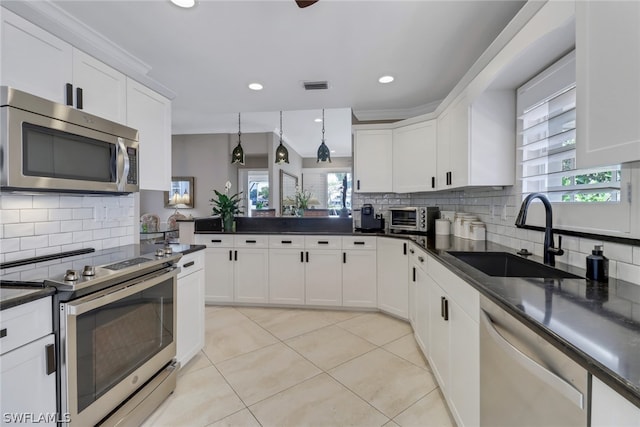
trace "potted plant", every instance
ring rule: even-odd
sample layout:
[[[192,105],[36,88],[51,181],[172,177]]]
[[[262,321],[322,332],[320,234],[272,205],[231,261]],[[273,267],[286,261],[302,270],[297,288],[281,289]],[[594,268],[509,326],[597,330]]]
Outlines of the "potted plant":
[[[224,232],[229,232],[233,231],[233,224],[235,215],[242,212],[239,207],[241,201],[240,196],[242,192],[229,196],[228,194],[232,185],[228,180],[225,185],[225,192],[222,193],[214,189],[214,192],[217,198],[209,199],[213,206],[212,213],[214,215],[219,215],[221,218]]]

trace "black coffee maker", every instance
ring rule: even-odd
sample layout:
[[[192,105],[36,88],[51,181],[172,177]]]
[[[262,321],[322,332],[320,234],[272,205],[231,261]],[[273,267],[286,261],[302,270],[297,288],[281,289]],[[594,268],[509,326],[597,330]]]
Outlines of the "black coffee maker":
[[[373,232],[384,231],[385,226],[384,222],[384,218],[380,215],[375,215],[373,206],[370,204],[364,204],[361,209],[361,226],[358,231],[369,232]]]

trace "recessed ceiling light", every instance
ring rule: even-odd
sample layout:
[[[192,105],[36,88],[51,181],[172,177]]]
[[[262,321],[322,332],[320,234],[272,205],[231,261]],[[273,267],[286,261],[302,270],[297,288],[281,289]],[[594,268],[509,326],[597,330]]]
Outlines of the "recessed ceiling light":
[[[247,86],[252,90],[258,91],[263,89],[263,85],[259,83],[251,83]]]
[[[380,77],[378,81],[381,83],[386,84],[384,83],[389,83],[394,81],[394,77],[389,75],[385,75],[385,76]]]
[[[335,150],[330,150],[331,153],[335,153],[337,151]]]
[[[321,123],[322,121],[322,119],[321,118],[317,118],[313,120],[315,121],[313,122]]]
[[[182,8],[191,8],[195,6],[196,2],[196,0],[169,0],[174,4]]]

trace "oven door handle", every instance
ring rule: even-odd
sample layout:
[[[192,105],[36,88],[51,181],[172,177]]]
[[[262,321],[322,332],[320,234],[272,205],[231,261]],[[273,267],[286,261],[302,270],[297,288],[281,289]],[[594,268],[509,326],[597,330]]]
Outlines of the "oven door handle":
[[[171,267],[168,271],[166,270],[159,274],[149,277],[135,279],[139,281],[108,288],[104,290],[65,304],[67,314],[73,316],[77,316],[95,309],[102,306],[109,304],[154,286],[172,277],[176,277],[179,270],[177,267]]]
[[[118,175],[118,179],[117,183],[118,191],[124,192],[127,181],[129,171],[130,167],[130,163],[128,155],[124,141],[121,137],[118,137],[117,142],[119,149],[119,158],[121,155],[123,162],[123,167],[122,174]]]

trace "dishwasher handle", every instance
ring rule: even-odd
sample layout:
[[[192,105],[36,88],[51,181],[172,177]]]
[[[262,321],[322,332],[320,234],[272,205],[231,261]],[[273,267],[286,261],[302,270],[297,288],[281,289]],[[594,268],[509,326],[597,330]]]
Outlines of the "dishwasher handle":
[[[505,352],[529,372],[561,394],[581,409],[584,409],[584,395],[569,383],[532,359],[522,352],[501,335],[495,327],[488,314],[483,309],[480,312],[481,317],[480,322],[486,330],[494,342]]]

